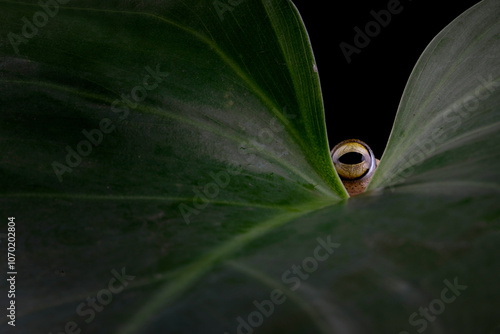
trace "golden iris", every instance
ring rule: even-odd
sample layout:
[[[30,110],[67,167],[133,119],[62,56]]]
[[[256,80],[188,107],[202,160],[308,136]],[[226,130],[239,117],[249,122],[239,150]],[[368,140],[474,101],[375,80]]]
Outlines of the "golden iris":
[[[361,140],[353,139],[349,139],[341,142],[334,147],[331,152],[331,158],[336,170],[340,177],[348,193],[352,196],[364,191],[370,180],[378,164],[378,159],[375,158],[373,153],[369,146]]]

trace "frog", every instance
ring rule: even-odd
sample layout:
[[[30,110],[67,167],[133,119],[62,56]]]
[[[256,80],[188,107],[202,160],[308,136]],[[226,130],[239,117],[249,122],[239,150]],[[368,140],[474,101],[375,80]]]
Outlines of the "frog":
[[[370,147],[363,141],[356,139],[348,139],[342,141],[333,147],[330,153],[331,158],[336,171],[346,190],[350,197],[358,195],[365,191],[375,171],[379,164],[380,160],[376,158]]]

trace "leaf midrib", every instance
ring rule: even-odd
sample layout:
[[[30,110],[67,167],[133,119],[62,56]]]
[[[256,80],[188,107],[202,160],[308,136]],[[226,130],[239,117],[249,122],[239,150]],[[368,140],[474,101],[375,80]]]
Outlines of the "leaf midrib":
[[[119,331],[121,334],[130,334],[134,333],[147,324],[150,319],[154,317],[161,308],[166,306],[173,302],[204,275],[214,268],[217,263],[233,255],[253,241],[275,229],[310,213],[333,205],[339,204],[342,202],[326,203],[323,201],[313,201],[315,202],[306,203],[296,208],[298,212],[282,212],[255,226],[245,233],[238,235],[216,247],[211,252],[179,270],[176,278],[171,283],[166,283],[156,291],[152,299],[142,306],[138,311]]]
[[[144,114],[148,114],[157,116],[170,118],[224,138],[231,141],[237,145],[245,141],[246,137],[241,137],[236,131],[236,135],[232,135],[227,131],[220,131],[215,127],[204,123],[198,122],[190,118],[166,111],[167,110],[150,107],[144,104],[138,104],[134,110],[140,111]],[[0,80],[0,83],[27,84],[63,91],[82,97],[111,105],[114,100],[110,99],[105,96],[86,92],[51,83],[39,81],[9,80]],[[273,162],[299,177],[307,183],[314,184],[321,193],[330,197],[335,197],[330,188],[326,188],[322,185],[317,183],[307,175],[290,164],[264,149],[258,149],[255,154],[267,159],[267,161]]]

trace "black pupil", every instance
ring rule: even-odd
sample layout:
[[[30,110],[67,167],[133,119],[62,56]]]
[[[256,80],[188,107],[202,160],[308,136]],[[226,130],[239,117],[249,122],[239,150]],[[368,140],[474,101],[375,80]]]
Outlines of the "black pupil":
[[[357,152],[349,152],[339,157],[339,161],[344,164],[349,164],[351,165],[360,163],[364,161],[365,159],[363,155]]]

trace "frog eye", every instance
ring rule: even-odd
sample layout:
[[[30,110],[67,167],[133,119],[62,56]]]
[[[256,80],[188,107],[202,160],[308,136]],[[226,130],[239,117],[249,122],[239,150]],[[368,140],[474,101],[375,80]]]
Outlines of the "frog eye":
[[[332,149],[331,154],[332,161],[341,179],[346,180],[358,180],[367,177],[371,177],[376,166],[376,160],[373,153],[367,144],[357,139],[351,139],[340,142]]]

